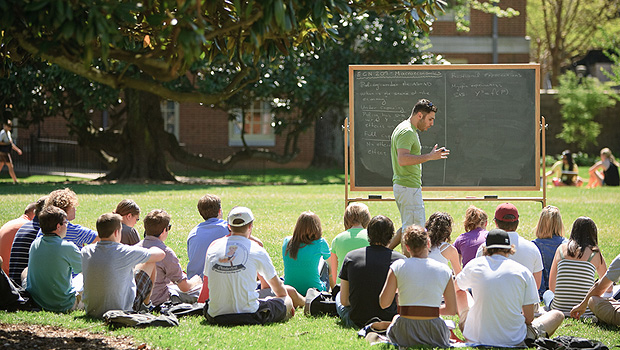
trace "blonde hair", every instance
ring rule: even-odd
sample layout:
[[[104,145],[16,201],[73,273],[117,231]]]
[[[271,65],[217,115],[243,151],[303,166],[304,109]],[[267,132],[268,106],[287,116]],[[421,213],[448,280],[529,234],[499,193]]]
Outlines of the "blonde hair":
[[[488,223],[488,216],[485,211],[472,205],[466,210],[465,216],[464,223],[463,221],[464,228],[466,232],[472,231],[478,227],[482,227],[484,223]]]
[[[369,209],[367,205],[362,203],[354,202],[349,204],[345,210],[344,217],[344,226],[346,231],[357,224],[361,225],[363,228],[367,228],[368,224],[370,221],[371,217]]]
[[[601,156],[605,155],[608,159],[618,167],[620,167],[620,163],[617,162],[610,149],[608,148],[602,148],[600,152]]]
[[[548,239],[554,236],[558,236],[563,237],[564,231],[564,227],[559,209],[557,207],[549,205],[542,209],[539,219],[535,229],[535,234],[537,238],[542,239]]]

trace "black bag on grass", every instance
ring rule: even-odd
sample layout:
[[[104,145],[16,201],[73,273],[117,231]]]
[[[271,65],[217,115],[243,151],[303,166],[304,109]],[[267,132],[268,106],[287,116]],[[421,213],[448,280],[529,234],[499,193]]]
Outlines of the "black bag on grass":
[[[317,316],[322,315],[334,316],[338,316],[336,309],[335,297],[329,292],[322,292],[315,288],[309,288],[307,291],[304,309],[304,313],[307,315]]]
[[[553,339],[545,338],[539,338],[534,341],[532,347],[535,347],[539,350],[585,350],[589,349],[594,350],[606,350],[610,349],[606,345],[599,341],[584,338],[569,336],[559,336]]]
[[[8,277],[3,270],[0,270],[1,275],[0,278],[0,310],[13,311],[21,310],[30,311],[40,311],[41,309],[30,297],[29,293],[25,290],[17,286],[13,280]]]
[[[140,313],[132,311],[114,310],[109,310],[102,316],[107,325],[115,327],[149,327],[154,326],[167,327],[178,326],[179,324],[177,317],[173,314],[157,316],[149,313]]]

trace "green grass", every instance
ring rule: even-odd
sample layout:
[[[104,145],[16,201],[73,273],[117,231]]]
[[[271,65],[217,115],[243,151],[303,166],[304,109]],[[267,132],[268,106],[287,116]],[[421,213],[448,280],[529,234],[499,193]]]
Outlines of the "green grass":
[[[218,194],[222,199],[225,213],[237,204],[251,207],[256,217],[254,234],[262,239],[279,273],[283,273],[281,250],[282,238],[291,234],[297,217],[302,211],[311,210],[317,213],[321,219],[325,238],[330,242],[333,237],[343,230],[344,186],[333,182],[341,177],[335,171],[315,172],[296,174],[292,172],[278,172],[271,178],[277,183],[290,183],[275,178],[287,176],[297,177],[296,185],[254,185],[114,184],[64,183],[64,178],[52,184],[28,182],[15,186],[9,183],[0,183],[0,190],[3,194],[0,210],[0,221],[7,221],[19,216],[26,204],[55,189],[70,186],[78,195],[80,200],[75,223],[94,228],[96,219],[100,214],[113,210],[118,202],[125,198],[132,198],[141,206],[143,215],[154,208],[163,208],[172,215],[173,228],[166,243],[176,252],[183,266],[187,264],[186,237],[191,228],[202,221],[195,207],[198,200],[205,193]],[[119,335],[129,335],[154,347],[176,349],[211,348],[252,348],[267,349],[294,348],[330,349],[351,348],[369,348],[366,342],[357,338],[356,331],[341,327],[336,318],[307,318],[300,308],[294,318],[285,323],[266,326],[224,327],[209,326],[201,317],[182,318],[180,327],[166,328],[109,330],[99,321],[84,317],[84,311],[67,314],[17,312],[13,313],[0,312],[0,322],[48,324]],[[547,204],[558,206],[561,211],[568,235],[572,222],[580,215],[590,216],[598,225],[600,247],[608,264],[620,252],[620,244],[617,235],[620,219],[620,188],[600,188],[589,190],[582,188],[549,188]],[[555,335],[572,335],[601,340],[608,345],[620,344],[619,328],[595,325],[587,321],[566,320]],[[456,221],[452,238],[463,232],[462,223],[465,210],[472,203],[491,213],[499,202],[426,202],[427,215],[438,210],[449,212]],[[533,232],[541,207],[538,202],[515,202],[521,214],[519,232],[527,238],[533,239]],[[398,223],[399,217],[395,202],[369,202],[372,215],[385,214]],[[435,197],[497,194],[501,197],[540,195],[536,193],[504,192],[500,193],[426,192],[425,197]],[[136,227],[141,235],[143,231],[141,220]],[[252,181],[252,176],[248,176],[249,183],[264,181]],[[392,193],[380,193],[390,198]],[[354,192],[350,196],[365,194]]]

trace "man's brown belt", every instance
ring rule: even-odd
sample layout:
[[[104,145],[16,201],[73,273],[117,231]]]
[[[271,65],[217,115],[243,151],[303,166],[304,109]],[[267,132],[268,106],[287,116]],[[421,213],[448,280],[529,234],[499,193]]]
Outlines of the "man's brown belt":
[[[403,316],[429,317],[439,317],[440,313],[439,312],[439,307],[415,306],[398,306],[398,313]]]

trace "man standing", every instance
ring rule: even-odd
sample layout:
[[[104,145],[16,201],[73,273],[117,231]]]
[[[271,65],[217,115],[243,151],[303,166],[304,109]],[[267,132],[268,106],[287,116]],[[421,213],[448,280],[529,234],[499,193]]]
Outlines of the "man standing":
[[[283,283],[279,278],[268,254],[259,244],[249,238],[252,231],[254,218],[250,209],[245,207],[234,207],[228,215],[228,224],[232,234],[214,241],[208,249],[204,271],[204,275],[208,278],[209,300],[205,306],[204,315],[210,323],[225,325],[256,324],[264,324],[281,321],[289,318],[292,314],[293,303],[287,292]],[[257,273],[261,275],[266,280],[275,296],[259,300],[259,294],[256,289]]]
[[[391,156],[393,172],[393,188],[395,200],[400,212],[402,224],[389,247],[395,248],[400,242],[403,229],[414,224],[424,227],[425,221],[425,210],[421,192],[422,164],[428,161],[447,158],[449,151],[444,147],[438,148],[437,143],[428,154],[421,154],[421,145],[418,133],[428,130],[434,123],[437,108],[430,100],[420,99],[415,105],[409,118],[400,123],[394,130],[391,136]]]

